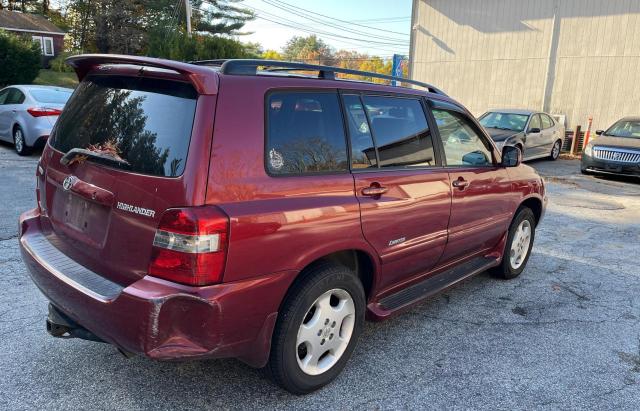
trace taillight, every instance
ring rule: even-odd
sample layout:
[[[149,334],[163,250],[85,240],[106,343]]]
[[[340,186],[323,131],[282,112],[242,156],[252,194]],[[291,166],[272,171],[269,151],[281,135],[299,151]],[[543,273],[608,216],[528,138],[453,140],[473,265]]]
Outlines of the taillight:
[[[61,110],[57,109],[49,108],[34,107],[27,109],[27,112],[34,117],[53,116],[59,116],[62,112]]]
[[[155,234],[152,253],[148,271],[149,275],[184,284],[198,286],[216,283],[221,281],[225,264],[227,250],[229,226],[229,217],[218,208],[211,206],[186,208],[170,209],[164,213]]]

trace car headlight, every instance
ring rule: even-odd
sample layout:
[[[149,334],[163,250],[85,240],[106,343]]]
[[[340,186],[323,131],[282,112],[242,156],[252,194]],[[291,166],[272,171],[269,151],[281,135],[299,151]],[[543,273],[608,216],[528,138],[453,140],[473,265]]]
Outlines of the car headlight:
[[[584,149],[584,154],[591,157],[592,155],[593,157],[593,142],[589,142]]]

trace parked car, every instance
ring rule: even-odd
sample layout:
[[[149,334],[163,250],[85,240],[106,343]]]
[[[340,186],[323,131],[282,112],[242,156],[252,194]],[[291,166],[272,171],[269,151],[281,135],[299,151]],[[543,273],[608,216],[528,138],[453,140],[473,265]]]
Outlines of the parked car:
[[[581,170],[583,174],[595,173],[600,174],[611,174],[640,176],[640,117],[626,117],[613,124],[609,129],[596,131],[596,138],[588,142],[582,154],[581,163]]]
[[[14,144],[16,152],[20,155],[28,155],[34,146],[43,145],[50,134],[51,130],[73,90],[65,88],[49,86],[17,85],[0,89],[0,139]]]
[[[330,67],[260,60],[238,60],[186,63],[132,56],[85,55],[69,58],[81,81],[42,153],[37,169],[37,206],[20,217],[20,246],[31,277],[50,302],[47,328],[52,335],[109,342],[125,353],[160,359],[236,357],[255,367],[266,367],[276,382],[293,393],[308,393],[330,382],[340,373],[353,351],[366,319],[383,320],[402,312],[438,292],[488,268],[504,279],[518,277],[526,266],[546,202],[544,182],[531,167],[522,165],[520,150],[506,145],[500,153],[471,113],[433,86],[408,80],[426,90],[336,79],[335,73],[359,73],[369,77],[391,77]]]
[[[500,150],[505,146],[516,146],[522,151],[525,161],[540,158],[548,158],[555,161],[560,153],[565,133],[565,128],[546,113],[529,110],[502,109],[489,111],[481,116],[479,120],[496,143]]]

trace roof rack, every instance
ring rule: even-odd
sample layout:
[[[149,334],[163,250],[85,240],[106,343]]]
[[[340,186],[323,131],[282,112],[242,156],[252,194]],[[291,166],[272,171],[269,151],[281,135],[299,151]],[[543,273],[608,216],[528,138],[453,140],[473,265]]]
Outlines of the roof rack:
[[[376,73],[329,66],[309,64],[304,63],[272,60],[248,59],[232,59],[226,60],[219,59],[215,60],[207,60],[190,62],[191,64],[216,66],[220,67],[220,73],[228,75],[239,75],[254,76],[259,75],[258,67],[267,67],[266,71],[295,71],[299,70],[318,71],[318,78],[332,80],[336,79],[335,73],[355,75],[382,79],[415,85],[426,89],[430,92],[437,94],[446,95],[443,91],[430,84],[410,79],[388,75]]]

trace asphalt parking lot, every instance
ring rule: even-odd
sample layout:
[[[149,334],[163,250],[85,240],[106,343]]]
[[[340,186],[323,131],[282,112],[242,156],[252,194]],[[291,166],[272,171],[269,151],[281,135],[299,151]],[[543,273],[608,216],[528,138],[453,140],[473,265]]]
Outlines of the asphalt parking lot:
[[[293,396],[272,385],[260,372],[234,360],[175,363],[161,363],[141,358],[125,359],[111,346],[77,340],[52,339],[45,331],[46,301],[29,279],[19,255],[17,235],[17,216],[35,204],[34,177],[38,154],[20,159],[8,145],[0,145],[0,352],[0,409],[111,409],[230,408],[307,409],[488,408],[493,409],[572,408],[638,409],[640,402],[640,194],[640,182],[604,179],[580,175],[577,160],[539,161],[532,164],[546,177],[550,202],[545,220],[539,228],[532,256],[521,278],[502,282],[484,273],[389,322],[368,324],[351,362],[336,382],[320,391],[304,397]]]

